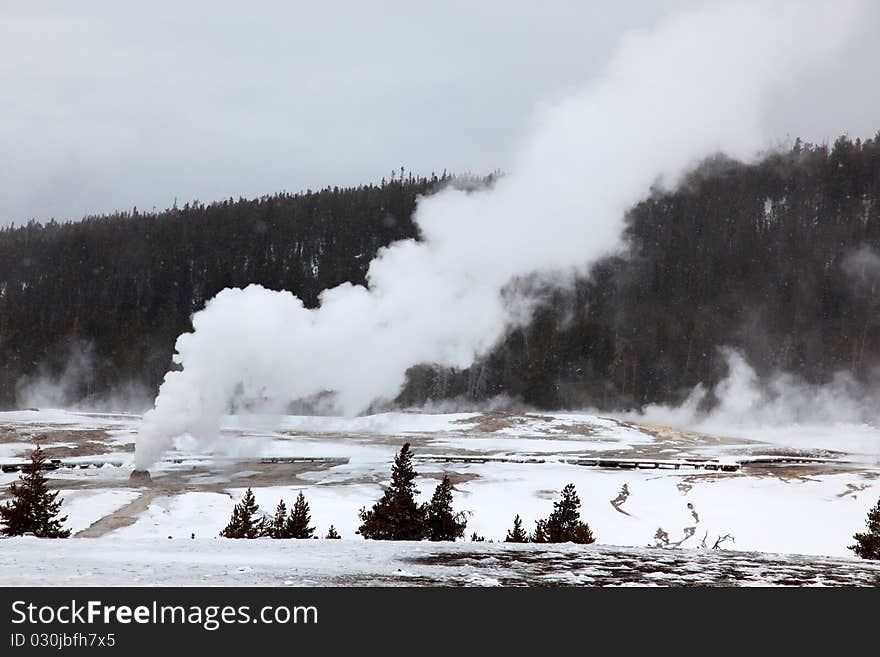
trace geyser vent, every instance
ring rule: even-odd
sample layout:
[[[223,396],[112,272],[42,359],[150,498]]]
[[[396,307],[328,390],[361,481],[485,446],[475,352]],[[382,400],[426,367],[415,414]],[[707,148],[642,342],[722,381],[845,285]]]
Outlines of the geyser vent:
[[[151,483],[152,481],[151,476],[148,470],[144,470],[134,469],[130,476],[130,481],[138,481],[146,483]]]

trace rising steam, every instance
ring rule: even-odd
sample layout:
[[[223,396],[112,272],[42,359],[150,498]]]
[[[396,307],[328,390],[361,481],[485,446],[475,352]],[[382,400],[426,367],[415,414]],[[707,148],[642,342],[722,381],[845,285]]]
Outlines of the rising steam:
[[[866,2],[774,2],[739,2],[697,9],[674,17],[651,31],[631,34],[621,42],[604,75],[583,92],[542,110],[532,136],[521,148],[510,173],[488,191],[472,192],[450,189],[421,200],[415,216],[424,241],[404,240],[381,250],[368,269],[368,287],[344,284],[322,293],[319,308],[309,311],[295,295],[254,287],[224,290],[193,317],[194,332],[177,339],[175,360],[183,369],[167,373],[153,409],[145,415],[136,450],[136,467],[148,467],[183,433],[208,442],[217,439],[220,418],[234,402],[260,406],[264,410],[281,411],[288,402],[333,390],[338,408],[350,415],[364,410],[374,399],[395,396],[409,367],[422,362],[464,368],[492,347],[510,325],[527,317],[527,308],[501,292],[513,279],[534,273],[552,275],[586,267],[618,245],[625,211],[659,181],[672,185],[700,157],[720,150],[742,159],[753,157],[769,139],[764,123],[778,93],[788,94],[800,78],[825,66],[859,24]]]
[[[761,378],[742,353],[729,347],[719,349],[727,367],[727,375],[712,389],[713,403],[706,405],[710,392],[702,383],[695,386],[683,403],[677,406],[658,404],[648,405],[637,413],[627,414],[633,419],[713,434],[753,439],[790,448],[843,450],[850,454],[860,454],[876,458],[878,451],[877,433],[874,427],[880,417],[880,387],[875,380],[867,386],[845,371],[838,372],[828,382],[820,384],[809,383],[794,375],[779,372]]]

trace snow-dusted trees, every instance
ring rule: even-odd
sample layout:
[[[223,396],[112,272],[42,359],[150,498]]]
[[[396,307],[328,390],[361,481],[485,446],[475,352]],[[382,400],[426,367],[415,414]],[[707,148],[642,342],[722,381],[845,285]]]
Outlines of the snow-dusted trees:
[[[0,533],[7,536],[15,536],[28,534],[43,538],[66,538],[70,536],[70,530],[63,527],[68,517],[59,515],[63,500],[58,499],[58,491],[50,493],[44,472],[45,457],[41,448],[37,445],[31,453],[29,465],[25,467],[18,481],[11,484],[8,490],[13,498],[0,507]]]

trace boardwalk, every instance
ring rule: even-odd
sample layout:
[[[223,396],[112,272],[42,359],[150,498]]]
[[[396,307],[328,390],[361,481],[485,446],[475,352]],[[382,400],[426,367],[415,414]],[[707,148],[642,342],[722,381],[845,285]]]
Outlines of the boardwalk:
[[[540,464],[549,462],[607,469],[656,469],[675,470],[686,469],[728,472],[738,472],[744,467],[755,466],[800,464],[805,465],[842,464],[847,462],[834,459],[827,459],[791,456],[779,456],[745,457],[741,459],[724,461],[712,459],[685,458],[679,459],[613,458],[600,458],[588,457],[549,459],[544,458],[477,456],[417,456],[413,457],[419,461],[445,463],[531,463]]]
[[[348,458],[312,457],[266,457],[255,459],[212,459],[213,462],[229,461],[231,463],[250,464],[286,464],[307,463],[311,464],[332,465],[348,463]],[[101,468],[106,466],[115,467],[122,467],[126,464],[121,461],[93,460],[68,460],[54,459],[45,463],[43,470],[52,471],[63,469],[80,469]],[[30,469],[30,462],[23,461],[0,463],[0,470],[5,473],[26,472]],[[166,463],[180,464],[184,463],[186,459],[168,459]]]

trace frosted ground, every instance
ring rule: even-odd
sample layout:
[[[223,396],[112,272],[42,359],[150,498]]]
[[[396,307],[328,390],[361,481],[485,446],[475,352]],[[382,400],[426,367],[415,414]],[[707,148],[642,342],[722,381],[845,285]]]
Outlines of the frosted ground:
[[[152,470],[151,484],[130,481],[138,416],[43,410],[0,413],[0,464],[22,463],[35,440],[66,466],[49,473],[52,485],[61,490],[73,540],[43,541],[28,538],[0,540],[0,584],[369,584],[674,583],[877,584],[880,567],[850,558],[851,535],[863,527],[867,511],[880,497],[880,432],[869,426],[799,427],[735,437],[709,435],[585,414],[460,413],[456,414],[390,413],[352,419],[317,417],[228,417],[219,440],[207,446],[185,438]],[[488,542],[379,544],[356,536],[358,509],[373,503],[387,482],[392,458],[405,440],[413,444],[423,500],[446,472],[455,484],[455,507],[469,512],[467,532],[485,536]],[[235,503],[250,485],[264,511],[271,512],[282,497],[290,504],[301,489],[310,503],[313,523],[322,537],[332,523],[343,536],[343,541],[233,541],[217,538]],[[527,528],[549,512],[560,489],[571,481],[578,487],[583,515],[599,540],[597,546],[514,546],[499,544],[518,512]],[[595,459],[630,462],[635,468],[597,467]],[[17,473],[0,473],[0,497]],[[707,461],[713,469],[692,468],[694,460]],[[710,549],[724,535],[723,550]],[[802,462],[774,462],[785,456]]]

